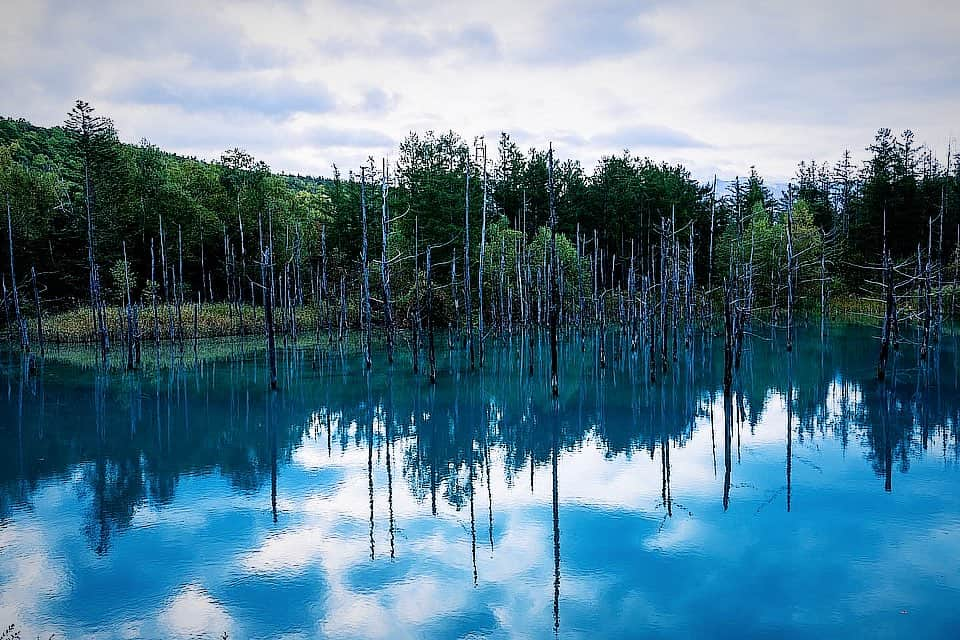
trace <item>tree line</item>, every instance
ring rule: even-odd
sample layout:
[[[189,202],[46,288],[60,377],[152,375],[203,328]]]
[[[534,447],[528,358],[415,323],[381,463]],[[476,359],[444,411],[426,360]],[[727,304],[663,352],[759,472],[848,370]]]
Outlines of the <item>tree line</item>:
[[[960,162],[948,152],[943,163],[908,131],[898,135],[881,128],[859,167],[848,150],[835,165],[801,161],[795,179],[776,198],[755,168],[719,192],[715,182],[699,183],[687,169],[626,152],[603,157],[591,171],[542,147],[524,150],[505,132],[495,141],[429,131],[406,136],[392,165],[369,158],[325,178],[279,175],[241,149],[231,149],[212,163],[165,152],[145,140],[135,145],[121,143],[112,122],[79,100],[60,127],[40,128],[21,120],[0,119],[0,189],[7,212],[9,267],[4,269],[4,304],[8,335],[22,344],[42,336],[42,313],[90,307],[88,339],[99,341],[105,353],[111,336],[133,349],[142,333],[183,343],[204,305],[220,304],[231,314],[221,333],[254,333],[272,306],[284,339],[309,332],[332,339],[357,326],[365,330],[368,362],[373,326],[382,327],[390,360],[398,329],[411,331],[414,348],[429,350],[435,328],[462,337],[482,366],[484,338],[527,326],[571,328],[613,322],[632,327],[636,348],[643,344],[664,358],[689,336],[708,308],[710,322],[720,319],[725,296],[736,302],[731,325],[762,313],[791,328],[797,313],[826,313],[830,301],[873,297],[888,316],[884,279],[864,276],[918,262],[922,266],[890,285],[904,317],[919,310],[923,283],[930,285],[924,300],[937,298],[939,318],[953,311],[960,233]],[[742,288],[725,294],[725,281]]]

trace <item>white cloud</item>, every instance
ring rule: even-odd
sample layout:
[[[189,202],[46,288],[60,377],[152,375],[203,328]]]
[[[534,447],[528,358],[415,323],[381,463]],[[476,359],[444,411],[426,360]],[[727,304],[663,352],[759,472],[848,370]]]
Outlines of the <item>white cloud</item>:
[[[142,4],[107,3],[92,11],[55,2],[22,4],[7,10],[0,31],[0,69],[11,85],[0,97],[0,112],[50,125],[59,121],[77,96],[88,99],[116,121],[124,139],[167,141],[176,151],[214,158],[225,148],[241,145],[280,170],[329,174],[331,162],[355,167],[370,154],[381,155],[413,129],[457,130],[467,137],[486,132],[525,130],[540,145],[567,131],[580,138],[557,146],[561,156],[577,157],[588,167],[603,154],[630,150],[691,167],[699,177],[744,175],[752,164],[774,180],[789,176],[800,159],[835,160],[846,146],[859,153],[878,127],[910,128],[939,149],[955,131],[954,116],[960,88],[953,78],[960,58],[955,42],[960,10],[947,0],[906,4],[901,2],[722,3],[695,0],[673,3],[583,5],[562,0],[540,3],[416,3],[383,1],[371,2],[209,3],[174,2],[158,10]],[[298,136],[305,121],[315,133]]]
[[[171,637],[205,637],[213,633],[218,637],[224,632],[231,633],[234,629],[234,623],[222,606],[213,600],[202,586],[192,584],[184,586],[161,612],[158,617],[159,624],[168,631]]]

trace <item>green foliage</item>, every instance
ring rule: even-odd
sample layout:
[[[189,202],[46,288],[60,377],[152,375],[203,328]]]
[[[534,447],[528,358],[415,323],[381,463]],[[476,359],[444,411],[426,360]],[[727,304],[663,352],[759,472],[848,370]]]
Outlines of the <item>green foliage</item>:
[[[588,261],[584,258],[578,263],[575,244],[564,235],[558,234],[556,244],[558,258],[566,295],[573,295],[577,290],[578,277],[585,288],[592,281],[589,277],[590,269]],[[535,268],[543,269],[543,265],[548,263],[550,257],[551,241],[551,233],[548,227],[540,227],[528,246],[528,259]]]
[[[729,267],[732,253],[733,262],[752,266],[752,281],[758,307],[763,307],[784,299],[786,284],[787,256],[787,212],[772,212],[764,208],[759,202],[755,202],[751,214],[744,219],[742,235],[735,225],[728,226],[722,235],[716,248],[716,260],[719,277],[729,277]],[[812,207],[805,200],[797,200],[791,209],[794,256],[798,280],[796,298],[799,306],[803,306],[805,297],[812,300],[807,304],[819,305],[819,261],[823,243],[823,232],[814,224]]]
[[[323,263],[334,290],[345,273],[348,292],[359,289],[361,236],[360,213],[361,189],[366,193],[372,286],[379,289],[381,166],[365,166],[365,186],[356,171],[343,174],[334,166],[330,178],[280,175],[242,149],[226,150],[216,162],[205,162],[165,152],[148,142],[120,144],[112,122],[79,100],[62,127],[40,128],[22,120],[0,119],[0,195],[10,197],[17,264],[36,268],[50,309],[67,308],[87,299],[87,207],[90,203],[95,255],[113,302],[120,302],[123,288],[116,269],[126,242],[135,297],[149,302],[157,283],[140,286],[151,274],[151,243],[154,248],[154,280],[162,284],[182,261],[185,290],[207,292],[211,283],[218,301],[227,297],[229,272],[246,293],[258,272],[259,232],[273,232],[276,265],[297,271],[308,295]],[[566,286],[576,285],[575,272],[589,280],[588,258],[576,269],[576,232],[586,241],[588,257],[602,250],[605,266],[618,256],[612,282],[621,284],[632,245],[640,257],[656,253],[663,222],[673,218],[684,251],[692,228],[696,281],[704,284],[710,272],[716,285],[726,274],[732,250],[744,261],[753,253],[758,304],[774,301],[783,287],[785,211],[793,211],[801,293],[808,296],[817,278],[815,263],[826,233],[838,288],[855,292],[861,280],[854,269],[836,269],[838,263],[876,264],[885,219],[889,246],[896,259],[913,254],[943,207],[943,261],[957,246],[953,231],[960,222],[960,184],[955,167],[944,168],[907,132],[898,137],[882,129],[869,149],[870,159],[858,170],[847,155],[831,170],[821,162],[800,163],[797,178],[778,203],[755,168],[717,197],[683,168],[625,152],[604,157],[588,172],[575,161],[558,159],[554,166],[560,252]],[[410,306],[415,282],[423,284],[425,247],[432,245],[437,304],[452,307],[451,262],[456,256],[459,281],[462,277],[467,220],[470,227],[470,256],[475,291],[485,173],[487,177],[487,235],[483,278],[486,296],[497,295],[502,273],[507,287],[514,283],[519,250],[525,251],[535,270],[542,262],[548,213],[547,153],[539,148],[522,149],[506,134],[501,135],[484,168],[473,146],[454,132],[411,133],[400,145],[396,167],[389,167],[390,256],[393,288],[402,316]],[[715,234],[713,264],[708,263],[711,231]],[[326,250],[320,249],[321,232],[326,233]],[[416,231],[419,256],[414,261]]]
[[[522,251],[524,245],[521,232],[509,227],[509,221],[504,217],[500,217],[488,225],[485,252],[484,278],[491,293],[498,284],[502,272],[509,283],[515,282],[518,259],[518,251]]]
[[[110,269],[110,285],[108,291],[108,295],[109,299],[116,303],[124,304],[126,300],[126,293],[128,285],[131,291],[131,296],[135,301],[136,297],[134,293],[137,289],[137,280],[135,275],[129,268],[129,263],[119,258]]]

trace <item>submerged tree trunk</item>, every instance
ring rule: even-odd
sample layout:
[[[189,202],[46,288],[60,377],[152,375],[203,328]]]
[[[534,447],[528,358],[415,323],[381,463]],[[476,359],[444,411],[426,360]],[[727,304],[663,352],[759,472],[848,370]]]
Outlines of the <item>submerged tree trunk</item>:
[[[384,318],[386,333],[386,344],[388,364],[392,364],[394,359],[394,326],[393,309],[391,297],[388,248],[389,222],[388,193],[388,182],[386,161],[384,159],[381,179],[382,199],[382,225],[381,277],[384,296]]]
[[[176,303],[178,330],[179,347],[182,355],[184,349],[184,337],[182,307],[184,303],[183,261],[182,238],[182,227],[178,223],[178,272],[176,275],[174,292]]]
[[[433,293],[432,270],[432,246],[428,245],[426,252],[426,270],[425,277],[426,279],[428,346],[429,378],[432,385],[436,382],[436,368],[435,345],[433,314]]]
[[[724,292],[724,366],[723,383],[725,396],[729,395],[732,389],[735,328],[734,323],[735,319],[734,304],[732,297],[732,284],[725,281],[723,286]]]
[[[13,329],[13,322],[10,313],[10,306],[9,293],[7,287],[5,273],[2,280],[3,298],[3,303],[5,315],[6,327],[8,333],[7,340],[12,339],[12,335],[10,333]]]
[[[159,349],[160,341],[160,330],[159,317],[157,303],[157,297],[158,293],[157,288],[158,285],[155,279],[155,256],[154,239],[151,238],[150,250],[151,254],[151,268],[150,277],[151,285],[150,292],[152,309],[154,324],[153,335],[156,348]]]
[[[890,346],[895,328],[896,305],[894,291],[892,262],[888,252],[884,248],[883,267],[883,279],[886,302],[881,338],[881,345],[878,364],[877,375],[878,381],[885,381],[886,369]]]
[[[481,212],[481,233],[479,251],[478,274],[478,323],[479,345],[479,365],[482,369],[484,363],[484,345],[485,341],[484,328],[484,263],[486,239],[487,211],[487,159],[485,142],[481,145],[483,173]]]
[[[470,161],[468,156],[465,166],[465,231],[464,254],[464,284],[465,320],[467,324],[467,334],[470,366],[471,370],[475,368],[474,325],[472,314],[472,300],[470,266],[470,206],[469,202],[470,190]]]
[[[20,303],[18,288],[15,269],[14,250],[11,210],[9,196],[7,196],[6,204],[9,249],[10,269],[12,285],[12,296],[14,305],[15,319],[19,336],[21,350],[24,352],[30,352],[30,347],[29,338],[26,321],[23,315]]]
[[[786,349],[788,352],[792,351],[793,345],[793,318],[794,296],[794,281],[795,261],[793,249],[792,226],[792,208],[788,206],[786,215],[787,221],[786,230],[787,250],[787,272],[786,331]]]
[[[413,298],[414,302],[413,315],[414,316],[411,322],[411,328],[413,335],[412,366],[414,374],[419,374],[420,364],[421,334],[422,312],[419,285],[419,231],[418,218],[414,219],[414,241]]]
[[[348,316],[348,309],[346,293],[345,278],[345,272],[341,270],[340,277],[340,309],[338,325],[338,343],[342,343],[346,336],[346,328]]]
[[[127,357],[127,370],[131,371],[135,369],[134,345],[135,339],[135,332],[133,322],[133,314],[131,292],[131,288],[129,278],[129,263],[126,248],[126,243],[122,241],[122,247],[124,259],[123,267],[124,269],[124,282],[126,309]]]
[[[548,187],[550,224],[551,234],[550,259],[551,263],[549,283],[550,293],[549,327],[550,335],[551,375],[551,392],[554,397],[559,396],[558,367],[558,346],[557,342],[559,303],[559,292],[558,279],[559,265],[556,242],[557,226],[557,215],[555,203],[552,142],[548,151]]]
[[[365,368],[370,369],[372,365],[371,342],[372,327],[369,274],[367,220],[367,210],[365,192],[365,168],[361,166],[361,222],[362,232],[361,255],[363,287],[362,297]]]
[[[37,280],[35,268],[31,266],[31,275],[32,285],[36,315],[37,331],[37,338],[41,356],[45,356],[45,341],[41,300]]]
[[[265,246],[263,241],[262,220],[260,220],[261,277],[261,283],[264,306],[264,319],[270,380],[270,390],[277,390],[278,386],[277,377],[277,369],[276,346],[274,330],[274,303],[273,280],[273,254],[272,231],[269,243]]]
[[[827,286],[826,263],[825,253],[826,249],[826,234],[824,231],[821,235],[820,275],[821,320],[820,325],[820,336],[822,341],[825,337],[826,331],[826,319],[828,314],[827,301]]]
[[[91,302],[94,318],[94,331],[99,337],[102,361],[106,363],[109,347],[109,340],[100,293],[99,276],[95,261],[95,252],[94,248],[95,240],[93,213],[93,189],[90,174],[89,159],[84,152],[83,159],[84,183],[84,197],[87,221],[89,282]]]

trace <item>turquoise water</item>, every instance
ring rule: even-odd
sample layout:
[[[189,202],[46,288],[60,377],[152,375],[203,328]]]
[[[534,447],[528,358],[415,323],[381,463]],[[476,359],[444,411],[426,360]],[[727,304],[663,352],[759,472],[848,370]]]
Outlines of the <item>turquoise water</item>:
[[[163,368],[132,375],[46,361],[38,377],[24,377],[18,355],[4,355],[0,384],[0,626],[16,623],[26,637],[135,637],[328,638],[755,637],[960,638],[960,443],[960,367],[956,338],[946,335],[930,368],[918,368],[914,350],[905,343],[884,387],[873,381],[877,343],[873,328],[835,327],[823,342],[816,331],[801,335],[789,359],[776,335],[751,337],[732,398],[722,396],[721,343],[697,341],[651,385],[642,357],[619,353],[616,336],[608,336],[608,366],[598,370],[594,342],[562,344],[560,402],[549,398],[546,344],[537,343],[532,377],[522,341],[488,345],[484,370],[470,373],[460,353],[441,355],[437,386],[411,373],[409,355],[389,368],[381,355],[368,375],[355,352],[286,351],[280,358],[280,393],[267,393],[263,354]]]

